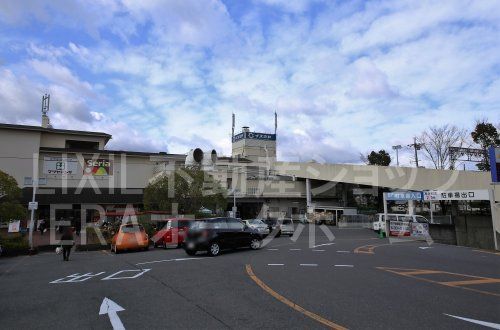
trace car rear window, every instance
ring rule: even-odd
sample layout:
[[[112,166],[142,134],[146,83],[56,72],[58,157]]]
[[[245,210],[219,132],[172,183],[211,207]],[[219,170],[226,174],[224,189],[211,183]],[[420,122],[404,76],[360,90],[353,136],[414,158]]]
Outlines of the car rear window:
[[[125,233],[133,233],[137,232],[144,231],[144,228],[140,225],[126,225],[122,227],[122,232]]]
[[[283,220],[283,224],[289,225],[287,224],[292,224],[292,221],[290,220]]]

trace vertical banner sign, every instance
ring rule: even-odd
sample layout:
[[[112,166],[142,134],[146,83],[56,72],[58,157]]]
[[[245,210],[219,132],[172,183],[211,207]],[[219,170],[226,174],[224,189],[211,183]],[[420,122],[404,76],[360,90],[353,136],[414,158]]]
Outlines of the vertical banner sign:
[[[490,164],[491,170],[492,182],[500,182],[500,148],[496,148],[492,146],[489,149],[489,154]]]
[[[85,159],[84,167],[83,172],[84,175],[101,176],[105,176],[112,175],[112,166],[111,161],[104,159]]]

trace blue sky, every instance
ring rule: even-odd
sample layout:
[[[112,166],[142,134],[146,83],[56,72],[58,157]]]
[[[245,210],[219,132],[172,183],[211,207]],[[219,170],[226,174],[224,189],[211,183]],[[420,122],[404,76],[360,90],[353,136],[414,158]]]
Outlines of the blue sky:
[[[476,120],[486,118],[497,124],[500,120],[500,1],[362,1],[284,0],[212,1],[194,0],[148,1],[123,0],[77,1],[54,0],[50,1],[0,1],[0,122],[39,125],[41,95],[51,93],[51,120],[55,128],[106,131],[114,136],[108,148],[183,153],[194,147],[215,148],[221,154],[230,154],[231,112],[236,114],[237,130],[246,124],[256,131],[273,132],[273,111],[279,114],[278,142],[280,159],[343,162],[359,162],[359,153],[408,143],[429,126],[451,124],[471,130]],[[402,156],[402,163],[409,161],[409,153]]]

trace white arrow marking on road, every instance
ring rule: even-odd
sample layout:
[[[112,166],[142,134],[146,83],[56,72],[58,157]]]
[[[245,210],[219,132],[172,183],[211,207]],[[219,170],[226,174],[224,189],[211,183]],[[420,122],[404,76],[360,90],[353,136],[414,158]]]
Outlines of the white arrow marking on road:
[[[334,243],[324,243],[326,244],[321,244],[313,246],[313,248],[318,248],[316,247],[331,245],[336,244]]]
[[[487,322],[473,319],[462,317],[452,315],[444,313],[442,314],[455,318],[463,320],[469,322],[481,325],[487,327],[495,329],[500,329],[500,324],[496,323]]]
[[[120,306],[113,301],[105,297],[100,307],[99,315],[108,314],[111,324],[114,330],[125,330],[125,329],[120,319],[117,314],[117,312],[126,310]]]
[[[427,247],[420,247],[418,248],[423,250],[432,248],[433,247],[429,247],[425,246]]]

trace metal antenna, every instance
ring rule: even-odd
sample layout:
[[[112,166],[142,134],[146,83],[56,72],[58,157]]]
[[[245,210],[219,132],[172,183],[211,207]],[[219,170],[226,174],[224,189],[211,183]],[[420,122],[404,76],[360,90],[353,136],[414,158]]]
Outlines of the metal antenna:
[[[50,120],[47,114],[50,108],[50,95],[48,94],[44,94],[42,98],[42,110],[41,108],[42,114],[42,127],[47,128],[52,128],[51,123],[50,125]]]

